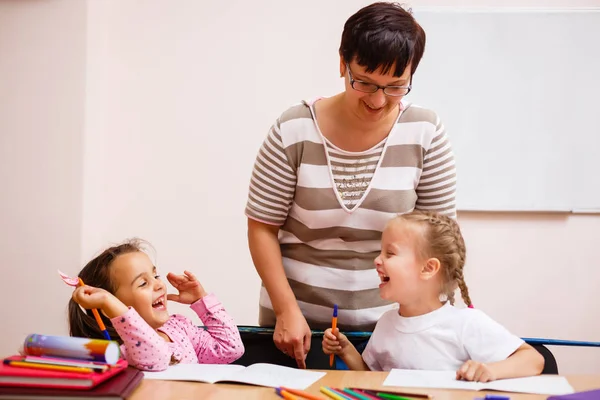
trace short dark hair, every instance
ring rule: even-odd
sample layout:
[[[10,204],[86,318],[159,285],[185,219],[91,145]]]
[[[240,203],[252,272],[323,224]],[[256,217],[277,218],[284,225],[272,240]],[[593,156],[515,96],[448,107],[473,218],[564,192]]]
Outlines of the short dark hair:
[[[411,64],[411,75],[415,72],[424,52],[426,39],[425,32],[410,13],[397,3],[381,2],[376,2],[359,10],[346,21],[342,35],[340,53],[346,63],[356,60],[359,65],[366,67],[366,71],[370,73],[380,69],[385,75],[395,66],[393,75],[398,77],[402,75],[407,66]]]

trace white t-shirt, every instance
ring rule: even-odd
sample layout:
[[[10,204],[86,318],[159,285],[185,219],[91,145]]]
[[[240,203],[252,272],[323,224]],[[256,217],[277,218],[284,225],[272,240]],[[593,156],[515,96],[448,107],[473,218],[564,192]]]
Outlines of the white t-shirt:
[[[456,308],[447,303],[440,308],[425,315],[413,317],[403,317],[398,314],[398,310],[391,310],[383,314],[379,320],[363,353],[363,359],[372,371],[388,371],[394,368],[424,370],[457,370],[465,362],[469,360],[485,363],[489,363],[504,360],[525,342],[479,310],[466,308],[462,309]]]

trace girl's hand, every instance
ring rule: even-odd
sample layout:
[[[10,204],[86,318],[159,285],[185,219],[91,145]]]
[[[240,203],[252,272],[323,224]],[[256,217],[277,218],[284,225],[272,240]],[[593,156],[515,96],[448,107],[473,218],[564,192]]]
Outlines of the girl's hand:
[[[117,298],[114,295],[103,289],[91,286],[84,285],[76,288],[72,295],[73,300],[85,309],[100,309],[109,318],[113,318],[122,315],[127,312],[128,308]]]
[[[112,294],[105,290],[100,288],[84,285],[85,286],[80,286],[75,289],[72,295],[73,300],[81,306],[86,309],[104,309],[111,297],[115,297]]]
[[[167,273],[167,278],[173,287],[179,291],[179,294],[167,294],[167,300],[170,300],[185,304],[192,304],[208,294],[206,292],[200,283],[192,273],[186,270],[183,275],[176,275],[172,273]]]
[[[322,346],[324,353],[328,355],[332,354],[341,355],[347,347],[351,344],[345,335],[339,332],[339,329],[336,328],[334,332],[330,327],[324,333],[323,339]]]
[[[488,365],[471,360],[469,360],[462,365],[460,369],[456,373],[456,380],[462,380],[480,382],[487,382],[491,381],[496,380],[496,376],[492,370]]]

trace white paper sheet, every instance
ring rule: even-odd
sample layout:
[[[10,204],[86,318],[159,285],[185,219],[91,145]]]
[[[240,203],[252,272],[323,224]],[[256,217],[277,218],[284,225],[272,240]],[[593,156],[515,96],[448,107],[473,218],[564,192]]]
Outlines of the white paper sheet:
[[[184,381],[193,381],[210,383],[227,382],[236,382],[271,387],[278,387],[282,386],[297,389],[305,389],[324,376],[327,373],[291,368],[272,364],[258,363],[246,367],[238,365],[180,364],[169,367],[167,370],[159,372],[144,372],[145,379],[171,380]]]
[[[412,370],[392,369],[382,385],[387,386],[411,387],[445,389],[480,390],[493,390],[509,392],[530,393],[552,395],[560,395],[574,393],[574,389],[572,387],[564,377],[553,375],[543,375],[531,377],[499,380],[491,382],[485,383],[461,381],[455,379],[456,374],[455,371],[434,371]]]

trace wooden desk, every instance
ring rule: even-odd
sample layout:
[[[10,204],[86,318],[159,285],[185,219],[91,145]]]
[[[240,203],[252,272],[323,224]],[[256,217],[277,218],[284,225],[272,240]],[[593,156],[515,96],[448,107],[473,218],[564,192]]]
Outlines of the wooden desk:
[[[208,384],[193,382],[187,382],[144,380],[128,400],[138,400],[159,399],[163,400],[204,399],[242,399],[246,400],[271,399],[280,399],[272,388],[231,384]],[[311,393],[319,395],[325,400],[329,398],[319,392],[320,386],[341,387],[357,387],[378,389],[384,389],[382,384],[387,376],[387,372],[331,371],[326,371],[327,375],[306,390]],[[477,392],[473,391],[420,389],[406,388],[406,392],[425,393],[433,395],[435,400],[472,400],[476,397],[482,397],[487,393],[497,394],[500,392]],[[567,378],[576,391],[582,391],[600,388],[600,375],[579,375],[577,376],[567,376]],[[540,400],[545,399],[549,396],[509,393],[511,400]],[[390,390],[400,390],[399,388],[385,387]]]

